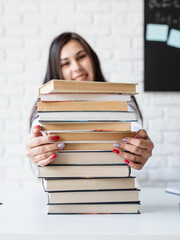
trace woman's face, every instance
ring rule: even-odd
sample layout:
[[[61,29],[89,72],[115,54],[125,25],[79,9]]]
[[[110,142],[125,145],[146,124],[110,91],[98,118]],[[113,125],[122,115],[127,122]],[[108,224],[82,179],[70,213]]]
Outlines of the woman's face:
[[[89,56],[81,44],[76,40],[71,39],[67,44],[66,43],[63,47],[60,54],[60,63],[63,79],[66,80],[86,81],[94,81],[94,74],[92,62]]]

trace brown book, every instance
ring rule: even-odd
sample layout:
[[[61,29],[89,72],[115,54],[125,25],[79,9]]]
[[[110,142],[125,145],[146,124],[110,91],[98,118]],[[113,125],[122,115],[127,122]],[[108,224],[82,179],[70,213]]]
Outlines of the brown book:
[[[80,101],[73,101],[71,102],[39,102],[37,103],[38,111],[127,111],[128,109],[127,102],[123,101]]]
[[[114,143],[116,143],[116,141],[108,141],[110,142],[105,141],[99,142],[101,141],[86,142],[82,142],[83,141],[79,142],[65,142],[65,148],[61,151],[86,151],[91,150],[89,151],[98,150],[99,151],[104,150],[108,150],[112,151],[112,150],[114,147]]]
[[[51,204],[53,205],[48,204],[48,214],[139,214],[138,208],[139,204],[140,203],[122,203],[124,204],[119,203],[107,204],[109,203],[105,204],[60,204],[62,205],[56,204]]]
[[[134,189],[135,187],[135,178],[133,177],[130,177],[126,178],[109,178],[105,179],[101,178],[99,179],[90,178],[72,179],[53,179],[43,178],[42,181],[43,186],[45,191],[51,192],[52,191],[60,191],[89,190],[98,190],[117,189]]]
[[[85,165],[85,164],[89,165],[90,164],[115,164],[124,163],[124,159],[118,155],[113,153],[112,151],[75,151],[70,152],[66,151],[68,152],[63,152],[57,153],[57,157],[49,164],[52,165],[66,165],[81,164]]]
[[[78,132],[51,132],[46,134],[51,135],[55,135],[60,137],[60,141],[121,141],[122,138],[129,137],[135,137],[136,133],[137,132],[120,132],[100,131],[101,132],[94,131],[84,132],[80,132],[76,131]]]
[[[76,165],[70,166],[72,165],[53,166],[51,165],[43,167],[38,167],[39,171],[39,177],[45,177],[64,178],[74,178],[89,177],[94,178],[99,177],[126,177],[130,176],[130,168],[128,165],[124,164],[120,164],[118,165]]]
[[[139,190],[137,189],[125,189],[127,190],[122,189],[120,190],[103,190],[97,191],[99,190],[91,191],[84,191],[64,192],[51,192],[47,195],[49,195],[49,199],[48,203],[53,204],[67,204],[88,203],[105,203],[130,202],[138,202],[139,200]]]
[[[68,93],[75,92],[77,93],[81,92],[88,93],[123,93],[136,94],[136,85],[138,84],[124,83],[119,83],[105,82],[91,81],[87,81],[81,82],[83,81],[79,81],[65,80],[67,81],[61,80],[53,79],[39,88],[39,95],[49,93]]]
[[[41,124],[43,132],[44,131],[57,131],[74,130],[78,130],[104,131],[104,130],[109,131],[130,131],[131,127],[131,123],[127,122],[80,122],[82,123],[76,122],[70,122],[72,123],[62,122],[54,123],[50,122],[48,123],[42,122]]]

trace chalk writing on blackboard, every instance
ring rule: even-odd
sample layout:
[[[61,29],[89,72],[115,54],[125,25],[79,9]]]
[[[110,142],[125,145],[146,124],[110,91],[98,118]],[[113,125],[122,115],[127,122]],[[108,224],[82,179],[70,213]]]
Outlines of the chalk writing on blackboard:
[[[157,12],[155,15],[155,23],[157,23],[166,24],[170,26],[173,25],[177,25],[175,26],[180,27],[180,16],[178,17],[177,15],[177,17],[170,14],[166,14],[161,12]]]
[[[159,8],[167,8],[169,7],[180,8],[180,0],[149,0],[148,6],[150,9]]]
[[[154,23],[166,24],[170,26],[168,27],[174,26],[172,27],[179,28],[180,26],[180,11],[179,13],[180,7],[180,0],[148,0],[148,2],[147,6],[150,11],[152,11],[152,13],[154,17],[154,19],[152,19]]]

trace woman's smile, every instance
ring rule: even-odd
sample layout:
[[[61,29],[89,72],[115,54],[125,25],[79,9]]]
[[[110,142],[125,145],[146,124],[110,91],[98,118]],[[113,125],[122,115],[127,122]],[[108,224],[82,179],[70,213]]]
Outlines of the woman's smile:
[[[88,76],[88,74],[85,74],[84,73],[77,75],[74,79],[74,80],[79,81],[86,81]]]

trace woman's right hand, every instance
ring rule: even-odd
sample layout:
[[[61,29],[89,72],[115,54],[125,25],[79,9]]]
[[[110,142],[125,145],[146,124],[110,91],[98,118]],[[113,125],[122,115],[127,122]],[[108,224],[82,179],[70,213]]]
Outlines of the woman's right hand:
[[[65,144],[62,142],[58,142],[59,138],[60,137],[53,135],[55,136],[50,135],[50,136],[47,135],[43,136],[41,132],[41,126],[39,125],[37,125],[32,128],[32,133],[26,144],[26,156],[31,159],[33,163],[37,164],[39,166],[44,166],[50,163],[54,160],[57,155],[55,154],[57,153],[65,147]]]

